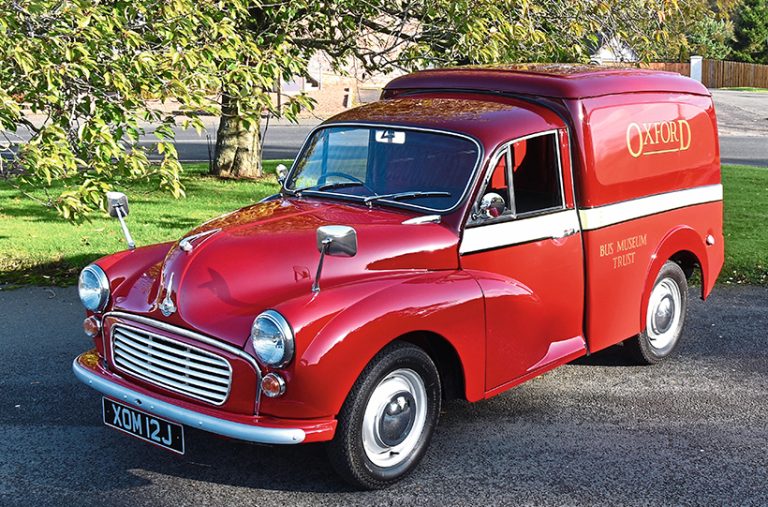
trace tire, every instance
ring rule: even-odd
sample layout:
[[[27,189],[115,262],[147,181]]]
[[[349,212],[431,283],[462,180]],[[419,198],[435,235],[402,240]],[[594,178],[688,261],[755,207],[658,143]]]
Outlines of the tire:
[[[645,329],[637,336],[625,342],[625,348],[633,361],[639,364],[649,365],[658,363],[672,354],[678,344],[683,330],[687,306],[688,288],[686,276],[680,266],[672,261],[667,261],[659,272],[649,297],[645,320]]]
[[[351,390],[339,414],[335,438],[327,445],[327,454],[333,467],[341,477],[359,489],[381,489],[398,481],[411,472],[423,458],[439,418],[441,403],[441,387],[439,373],[434,363],[424,350],[409,343],[394,342],[377,354],[364,369]]]

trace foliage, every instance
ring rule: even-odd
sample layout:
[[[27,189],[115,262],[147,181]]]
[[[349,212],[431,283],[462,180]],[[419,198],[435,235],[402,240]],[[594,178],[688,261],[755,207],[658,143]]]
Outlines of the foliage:
[[[734,55],[737,60],[751,63],[768,64],[768,0],[744,0],[736,13]]]
[[[237,96],[241,107],[255,112],[268,105],[255,90],[273,86],[275,76],[259,67],[264,53],[255,37],[245,37],[236,28],[235,19],[248,17],[246,1],[219,2],[187,0],[145,0],[141,2],[108,1],[0,0],[0,127],[4,132],[2,173],[27,195],[50,207],[55,207],[64,218],[78,220],[104,205],[104,192],[115,186],[150,179],[177,198],[184,194],[179,175],[181,170],[173,140],[176,115],[163,106],[163,100],[178,100],[183,123],[202,130],[199,112],[218,113],[218,104],[208,98],[210,91],[225,88]],[[269,64],[288,75],[300,72],[291,53],[270,47]],[[150,164],[149,156],[153,150],[160,163]],[[299,105],[289,105],[286,114],[298,111]],[[42,196],[33,189],[44,189]]]
[[[710,17],[704,17],[694,23],[691,29],[687,35],[689,55],[698,55],[709,59],[726,60],[732,51],[731,46],[734,40],[734,30],[733,23],[727,20]]]
[[[75,221],[104,206],[103,193],[116,185],[151,179],[175,196],[183,195],[172,127],[178,118],[161,105],[172,99],[180,103],[181,122],[200,129],[199,113],[219,113],[223,103],[222,137],[241,139],[233,151],[253,149],[264,111],[295,119],[300,109],[313,105],[305,95],[293,96],[278,112],[275,90],[280,80],[308,74],[309,59],[321,50],[337,70],[354,62],[370,72],[469,63],[524,61],[586,61],[599,35],[623,39],[645,59],[653,59],[664,48],[679,46],[685,37],[674,27],[698,8],[700,0],[331,0],[279,0],[267,3],[256,0],[138,0],[0,0],[0,126],[8,137],[0,147],[7,159],[1,169],[20,189]],[[161,162],[153,166],[148,157],[153,149]]]

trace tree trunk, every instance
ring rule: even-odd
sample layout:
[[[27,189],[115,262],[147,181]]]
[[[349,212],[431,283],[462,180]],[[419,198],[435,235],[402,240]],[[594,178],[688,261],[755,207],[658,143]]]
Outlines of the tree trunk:
[[[246,129],[237,114],[237,106],[229,96],[222,94],[222,113],[217,131],[217,138],[214,157],[214,162],[211,173],[220,177],[239,178],[257,178],[263,176],[260,149],[260,123],[255,123]]]

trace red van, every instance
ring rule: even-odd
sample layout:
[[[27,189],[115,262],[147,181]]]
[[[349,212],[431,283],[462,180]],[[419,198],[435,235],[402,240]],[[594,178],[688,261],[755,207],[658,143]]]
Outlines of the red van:
[[[710,94],[701,84],[672,72],[539,64],[421,71],[391,81],[378,102],[342,113],[313,130],[274,197],[202,224],[177,242],[134,248],[100,259],[83,270],[78,288],[88,314],[83,326],[96,347],[73,361],[75,376],[102,393],[105,424],[162,447],[183,453],[185,425],[243,441],[278,444],[326,441],[330,462],[345,479],[362,488],[386,487],[411,471],[425,454],[444,400],[455,396],[472,402],[486,399],[574,359],[620,343],[632,360],[651,365],[671,355],[682,336],[690,275],[700,272],[702,299],[710,293],[723,263],[722,192],[716,119]],[[123,223],[128,210],[125,195],[110,195],[110,211]]]

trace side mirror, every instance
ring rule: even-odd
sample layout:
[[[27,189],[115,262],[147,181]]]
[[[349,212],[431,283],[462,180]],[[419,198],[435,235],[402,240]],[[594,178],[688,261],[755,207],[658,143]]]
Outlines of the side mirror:
[[[283,164],[278,164],[276,167],[276,172],[277,178],[279,183],[282,184],[284,183],[287,177],[288,173],[288,168]]]
[[[484,195],[480,204],[480,216],[484,218],[494,218],[500,216],[504,211],[506,207],[506,204],[503,198],[497,193],[490,192]]]
[[[135,243],[132,238],[125,222],[125,218],[129,212],[127,196],[121,192],[107,192],[108,210],[110,216],[118,219],[124,234],[129,249],[135,249]]]
[[[357,235],[355,229],[348,226],[333,225],[329,226],[322,226],[317,229],[317,247],[320,252],[331,256],[352,257],[356,255],[357,251]]]
[[[317,247],[320,253],[320,258],[315,278],[312,285],[312,292],[317,294],[320,290],[319,282],[321,276],[324,259],[326,255],[344,257],[352,257],[356,255],[357,251],[357,235],[355,229],[349,226],[333,225],[328,226],[322,226],[317,229]]]
[[[129,209],[127,196],[121,192],[107,192],[106,195],[108,202],[108,211],[110,216],[114,218],[124,217],[129,214]]]

